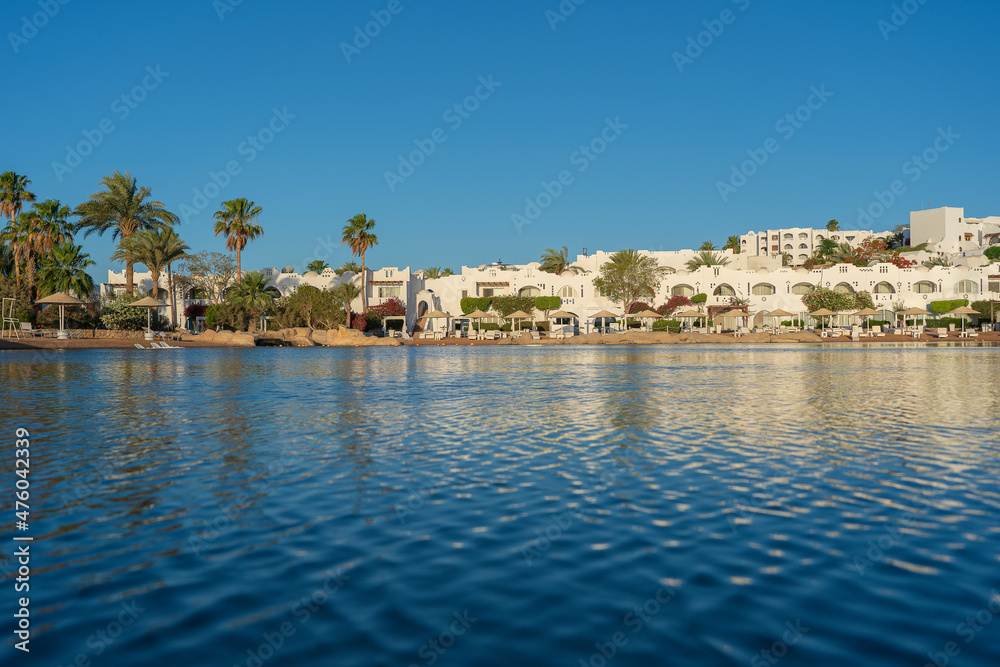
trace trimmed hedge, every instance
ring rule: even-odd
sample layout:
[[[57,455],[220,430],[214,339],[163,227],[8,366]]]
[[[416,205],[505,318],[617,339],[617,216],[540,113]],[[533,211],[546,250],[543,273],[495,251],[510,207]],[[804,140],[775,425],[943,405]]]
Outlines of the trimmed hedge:
[[[461,299],[460,306],[464,314],[468,314],[478,309],[487,312],[492,304],[493,297],[467,297]]]
[[[956,308],[969,305],[968,299],[954,299],[952,300],[945,300],[931,301],[929,305],[932,312],[940,314],[948,312]]]
[[[557,296],[540,296],[534,298],[534,307],[540,311],[551,310],[558,310],[562,304],[562,298]]]
[[[995,261],[1000,259],[1000,246],[992,246],[985,249],[984,255],[989,259]]]
[[[703,304],[707,302],[708,295],[704,293],[700,293],[691,297],[692,304]]]

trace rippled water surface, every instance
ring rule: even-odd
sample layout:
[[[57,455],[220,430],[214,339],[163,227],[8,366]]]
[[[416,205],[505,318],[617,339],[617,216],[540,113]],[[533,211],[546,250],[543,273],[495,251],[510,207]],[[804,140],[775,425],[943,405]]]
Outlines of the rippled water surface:
[[[1000,348],[655,347],[651,348],[525,347],[25,352],[0,354],[3,438],[12,464],[15,426],[31,431],[31,653],[24,664],[161,665],[725,665],[1000,664],[1000,423]],[[0,489],[7,515],[0,520],[4,665],[14,655],[14,476],[10,469]]]

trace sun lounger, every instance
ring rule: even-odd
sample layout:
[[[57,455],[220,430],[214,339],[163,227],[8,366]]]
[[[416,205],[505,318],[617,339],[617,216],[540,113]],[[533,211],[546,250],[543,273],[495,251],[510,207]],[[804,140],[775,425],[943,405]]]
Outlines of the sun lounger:
[[[532,340],[540,340],[540,333],[537,331],[532,331],[530,332]]]

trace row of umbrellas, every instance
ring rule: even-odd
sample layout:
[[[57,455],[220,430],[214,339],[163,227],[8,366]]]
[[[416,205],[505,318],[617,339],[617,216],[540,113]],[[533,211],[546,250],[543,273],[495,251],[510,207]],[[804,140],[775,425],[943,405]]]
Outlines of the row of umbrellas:
[[[60,314],[60,332],[65,330],[64,308],[68,305],[80,305],[86,302],[61,291],[42,298],[38,299],[36,303],[58,305]],[[166,307],[168,305],[152,297],[146,297],[130,304],[130,306],[147,308],[147,328],[151,328],[151,314],[152,308]]]

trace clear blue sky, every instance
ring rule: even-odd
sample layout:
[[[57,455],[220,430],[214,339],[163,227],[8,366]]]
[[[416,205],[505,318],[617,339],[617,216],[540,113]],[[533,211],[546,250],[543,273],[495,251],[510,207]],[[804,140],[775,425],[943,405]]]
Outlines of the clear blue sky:
[[[129,170],[175,213],[189,209],[179,233],[194,250],[224,250],[223,239],[213,237],[211,216],[225,198],[248,197],[263,207],[264,236],[244,252],[244,267],[301,265],[320,250],[334,267],[351,258],[338,239],[346,219],[361,211],[376,219],[380,245],[368,253],[370,265],[414,267],[535,261],[544,249],[676,249],[772,226],[821,226],[830,218],[857,229],[858,207],[870,207],[898,179],[896,198],[874,222],[876,231],[907,222],[910,209],[963,205],[970,216],[1000,214],[997,175],[1000,52],[994,42],[1000,4],[941,0],[897,2],[916,13],[892,15],[894,2],[865,0],[810,2],[744,0],[676,3],[586,0],[564,21],[554,22],[559,0],[491,2],[400,0],[395,15],[385,13],[390,0],[274,3],[258,0],[182,0],[166,3],[6,0],[0,10],[4,88],[2,169],[27,174],[37,195],[77,205],[113,170]],[[519,233],[511,219],[565,170],[562,193]],[[436,148],[404,181],[388,185],[385,174],[428,139]],[[105,281],[113,249],[110,237],[90,236],[82,242],[95,261],[94,279]],[[392,20],[347,60],[341,43],[351,43],[376,11]],[[739,188],[719,193],[749,151],[768,158]],[[200,203],[194,195],[232,160],[239,170],[227,186]],[[604,133],[615,140],[593,159],[576,152],[606,131],[606,118],[627,125]],[[245,141],[269,126],[275,109],[295,116],[274,122],[279,131],[258,151]],[[68,172],[67,147],[89,142],[84,132],[101,141]],[[702,32],[702,52],[678,67],[677,59]],[[485,100],[470,101],[466,119],[447,111],[478,91]],[[922,168],[907,161],[927,150],[935,162]],[[822,86],[833,96],[812,99],[814,110],[799,109]],[[776,125],[797,110],[806,122]],[[500,83],[492,91],[480,86],[480,77]],[[934,141],[951,127],[951,139]]]

